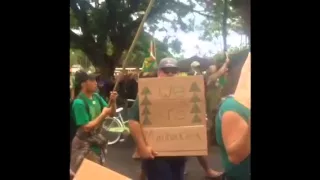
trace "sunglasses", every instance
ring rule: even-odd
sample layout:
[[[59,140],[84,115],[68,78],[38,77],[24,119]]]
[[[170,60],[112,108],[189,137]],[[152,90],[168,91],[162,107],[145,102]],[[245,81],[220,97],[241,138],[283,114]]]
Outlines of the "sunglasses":
[[[178,73],[178,69],[176,68],[172,68],[174,67],[170,68],[163,68],[160,70],[166,74],[172,73],[173,74],[177,74]]]

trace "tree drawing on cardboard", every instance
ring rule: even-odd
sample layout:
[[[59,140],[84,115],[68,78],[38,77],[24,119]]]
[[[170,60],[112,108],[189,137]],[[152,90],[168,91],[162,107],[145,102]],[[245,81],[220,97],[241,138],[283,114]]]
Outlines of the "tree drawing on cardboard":
[[[199,124],[197,123],[201,123],[201,119],[198,114],[202,112],[201,111],[197,103],[201,102],[200,101],[200,99],[197,95],[197,93],[200,93],[201,91],[199,87],[196,82],[193,82],[191,85],[189,92],[193,92],[193,95],[190,101],[192,104],[193,102],[192,108],[190,112],[192,115],[193,113],[192,123]]]
[[[150,125],[152,124],[149,118],[150,112],[151,111],[147,107],[151,105],[151,103],[148,98],[148,95],[152,94],[151,93],[150,89],[148,87],[144,87],[141,93],[144,97],[141,103],[142,106],[144,106],[143,108],[142,115],[144,119],[143,121],[143,125]]]

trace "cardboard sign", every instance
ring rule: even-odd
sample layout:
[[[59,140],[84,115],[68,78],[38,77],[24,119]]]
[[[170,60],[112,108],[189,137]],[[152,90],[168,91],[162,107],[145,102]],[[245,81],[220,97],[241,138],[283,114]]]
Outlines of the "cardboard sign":
[[[80,167],[75,176],[74,180],[104,180],[108,179],[113,180],[131,180],[131,179],[125,176],[111,170],[98,164],[86,159],[84,159]]]
[[[245,63],[244,64],[242,68],[238,83],[237,87],[235,91],[234,96],[235,99],[246,107],[250,109],[251,109],[251,53],[249,53]]]
[[[139,98],[140,122],[143,126],[145,136],[148,142],[158,154],[160,156],[190,156],[207,155],[207,147],[206,118],[204,90],[204,82],[202,76],[192,76],[188,77],[175,77],[153,78],[139,79]]]

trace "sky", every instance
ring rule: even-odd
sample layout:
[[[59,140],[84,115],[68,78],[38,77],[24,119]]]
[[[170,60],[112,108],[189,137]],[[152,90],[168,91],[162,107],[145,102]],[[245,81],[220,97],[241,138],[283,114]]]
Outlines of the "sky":
[[[178,56],[182,55],[184,58],[188,58],[197,55],[201,57],[205,55],[213,56],[217,52],[222,50],[222,36],[218,39],[214,39],[213,41],[204,41],[199,39],[200,34],[201,32],[196,29],[192,32],[185,33],[179,30],[176,32],[171,28],[169,23],[162,23],[162,22],[158,24],[158,27],[164,27],[168,32],[161,31],[157,31],[153,34],[156,39],[163,41],[164,37],[167,35],[176,37],[182,44],[182,53]],[[232,47],[236,46],[240,46],[241,40],[241,36],[234,32],[229,32],[227,39],[227,43]],[[184,19],[188,19],[194,16],[195,20],[195,26],[198,26],[205,18],[198,14],[194,13],[186,16]],[[175,16],[172,14],[167,13],[164,16],[169,19],[173,19]],[[195,8],[196,10],[201,11],[203,10],[201,6],[197,5]],[[81,32],[74,29],[74,32],[79,33]],[[183,2],[187,3],[187,0],[180,0]],[[176,54],[171,51],[172,54],[177,55]]]
[[[154,37],[161,41],[163,40],[166,35],[174,36],[181,41],[182,45],[183,56],[186,58],[193,57],[191,56],[197,55],[202,56],[206,54],[213,54],[223,49],[222,44],[222,36],[218,39],[214,39],[213,41],[204,41],[199,39],[199,37],[201,33],[201,31],[195,29],[193,32],[190,32],[186,33],[180,30],[176,32],[171,28],[168,27],[172,26],[168,23],[164,24],[160,22],[160,27],[164,27],[167,29],[169,29],[168,32],[161,31],[157,31],[154,33]],[[236,46],[240,46],[241,40],[241,36],[238,34],[234,32],[229,32],[229,34],[227,37],[227,43],[232,47]],[[205,19],[202,15],[194,14],[195,18],[195,26],[200,25],[201,21]],[[168,14],[167,17],[172,17],[172,15]],[[185,19],[193,15],[188,15]]]
[[[223,50],[222,44],[222,37],[215,39],[211,41],[204,41],[199,39],[201,32],[195,28],[193,32],[186,33],[179,30],[176,32],[171,28],[168,27],[172,26],[168,23],[159,23],[160,27],[162,26],[166,29],[172,29],[166,32],[156,31],[154,35],[158,40],[162,41],[166,35],[167,32],[170,36],[174,36],[181,41],[182,45],[182,49],[184,58],[188,58],[196,55],[200,56],[209,55],[214,55],[215,53]],[[240,46],[241,40],[241,36],[234,32],[229,32],[227,39],[227,44],[232,47],[236,46]],[[200,25],[200,23],[206,18],[196,13],[194,13],[186,16],[183,20],[186,20],[190,18],[195,18],[195,27]],[[193,0],[194,3],[196,3],[195,10],[198,11],[203,11],[204,9]],[[169,19],[173,19],[176,17],[172,14],[165,14],[164,16]],[[188,4],[187,0],[179,0],[187,4]],[[244,42],[244,36],[243,39]]]

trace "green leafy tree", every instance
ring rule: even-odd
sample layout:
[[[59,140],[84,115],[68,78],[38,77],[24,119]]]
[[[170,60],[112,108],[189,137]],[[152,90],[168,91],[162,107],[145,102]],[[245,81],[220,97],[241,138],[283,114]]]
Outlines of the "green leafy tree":
[[[202,14],[207,18],[200,24],[202,25],[197,28],[202,31],[201,39],[205,40],[209,40],[218,39],[223,36],[223,49],[228,49],[227,42],[226,40],[228,35],[228,32],[233,31],[241,35],[245,35],[250,37],[250,1],[246,0],[208,0],[210,1],[204,0],[198,0],[199,4],[206,10],[206,14]],[[249,11],[243,11],[249,9]]]
[[[120,0],[107,0],[102,2],[97,0],[70,0],[70,34],[71,48],[82,50],[95,67],[101,72],[102,76],[106,78],[113,75],[114,68],[122,63],[121,58],[129,48],[131,44],[149,2],[149,0],[128,0],[124,1]],[[192,24],[190,25],[191,20],[184,20],[183,17],[193,10],[193,5],[184,3],[177,0],[159,0],[161,1],[156,1],[150,14],[149,14],[145,28],[149,32],[153,32],[159,28],[158,25],[161,22],[170,22],[175,30],[180,29],[184,31],[192,30]],[[137,50],[132,59],[141,59],[145,50]],[[181,42],[180,44],[172,40],[170,44],[174,47],[181,47]],[[164,14],[169,13],[175,18],[169,20]],[[74,33],[73,29],[81,30],[81,34]],[[166,31],[166,30],[163,26],[161,30]],[[139,48],[144,49],[143,45]]]
[[[88,59],[86,55],[80,50],[76,49],[70,49],[70,66],[77,64],[80,65],[85,69],[89,69],[91,65],[91,63]]]

